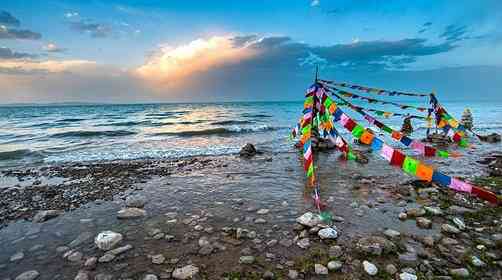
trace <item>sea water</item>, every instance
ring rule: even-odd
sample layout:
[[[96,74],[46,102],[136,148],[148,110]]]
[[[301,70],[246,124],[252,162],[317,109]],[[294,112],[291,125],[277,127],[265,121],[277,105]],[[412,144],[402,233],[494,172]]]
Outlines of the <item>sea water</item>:
[[[266,152],[285,152],[293,150],[293,142],[287,138],[292,128],[297,123],[303,108],[302,100],[297,102],[244,102],[222,103],[98,105],[56,106],[8,106],[0,107],[0,167],[8,167],[31,164],[127,159],[156,158],[176,158],[189,156],[230,154],[237,153],[244,144],[253,143]],[[455,118],[460,119],[463,111],[466,107],[471,109],[474,119],[475,131],[481,134],[495,132],[502,133],[502,104],[493,103],[459,102],[447,102],[442,104]],[[409,110],[404,111],[397,107],[360,103],[356,105],[385,110],[391,112],[406,112],[417,115],[425,115],[425,113]],[[426,122],[419,120],[412,120],[415,131],[412,137],[421,138],[425,135]],[[403,121],[400,117],[378,118],[395,129],[400,129]],[[358,114],[343,107],[341,108],[365,126],[368,124]],[[420,106],[427,106],[427,103],[414,102]],[[351,137],[340,128],[349,141]]]

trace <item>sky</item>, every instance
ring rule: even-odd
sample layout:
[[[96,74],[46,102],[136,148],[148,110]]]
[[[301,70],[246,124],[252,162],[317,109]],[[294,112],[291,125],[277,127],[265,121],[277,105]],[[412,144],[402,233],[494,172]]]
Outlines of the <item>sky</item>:
[[[93,102],[109,103],[251,101],[301,100],[305,89],[313,82],[316,65],[321,78],[387,89],[425,93],[434,91],[444,100],[465,100],[502,101],[502,0],[456,0],[388,1],[366,0],[353,1],[339,0],[258,0],[248,1],[104,0],[68,1],[48,0],[1,0],[0,5],[0,103]]]

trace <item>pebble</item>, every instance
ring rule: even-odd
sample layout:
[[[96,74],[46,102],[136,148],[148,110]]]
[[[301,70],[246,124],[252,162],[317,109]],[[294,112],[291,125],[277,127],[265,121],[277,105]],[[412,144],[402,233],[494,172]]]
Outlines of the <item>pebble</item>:
[[[342,256],[343,252],[343,248],[337,245],[333,245],[335,246],[331,246],[328,250],[328,254],[330,258],[338,258]]]
[[[133,247],[133,246],[129,244],[126,245],[112,250],[111,250],[106,253],[114,255],[119,255],[128,251],[134,248]]]
[[[373,276],[377,274],[378,273],[378,269],[374,264],[370,262],[365,260],[364,262],[363,260],[363,266],[365,271],[368,275]]]
[[[102,250],[107,251],[111,249],[117,245],[123,238],[122,234],[111,231],[105,231],[98,234],[95,239],[95,243],[98,248]]]
[[[451,221],[453,221],[459,230],[465,230],[466,226],[465,224],[460,218],[456,217]]]
[[[399,275],[400,280],[417,280],[417,276],[413,274],[406,272],[404,272]]]
[[[402,212],[399,214],[399,219],[402,220],[406,220],[408,216],[406,213]]]
[[[79,271],[74,279],[77,280],[88,280],[89,278],[89,276],[87,272],[83,271]]]
[[[17,252],[17,253],[11,256],[10,259],[11,262],[15,262],[23,259],[24,257],[24,253],[22,252]]]
[[[64,213],[64,211],[60,210],[41,210],[43,211],[39,211],[33,218],[33,222],[40,223],[41,223],[56,217]]]
[[[172,274],[172,277],[176,279],[183,279],[181,280],[193,278],[195,276],[199,273],[199,268],[193,265],[186,265],[188,266],[183,266],[185,267],[175,269]]]
[[[256,224],[263,224],[267,222],[266,220],[262,218],[257,218],[259,219],[255,219],[254,222]]]
[[[432,227],[432,221],[424,217],[419,217],[416,219],[416,223],[418,227],[428,229]]]
[[[98,259],[99,263],[106,263],[110,262],[114,259],[115,259],[116,256],[112,254],[107,253]]]
[[[79,262],[81,261],[83,257],[83,253],[82,253],[78,251],[72,251],[67,257],[67,259],[71,262]]]
[[[126,208],[122,209],[117,212],[117,218],[120,219],[131,219],[145,217],[146,215],[146,211],[142,209],[138,208],[134,208],[132,207],[130,208]]]
[[[253,264],[255,261],[255,257],[253,256],[241,256],[239,260],[239,263],[242,264]]]
[[[141,279],[146,280],[158,280],[158,277],[156,275],[152,274],[148,274],[146,275]]]
[[[299,247],[303,249],[307,249],[310,245],[310,241],[309,238],[304,238],[302,239],[301,239],[296,243]]]
[[[15,280],[33,280],[38,278],[40,274],[39,273],[39,272],[35,270],[30,270],[32,271],[28,271],[24,272],[16,277]]]
[[[262,215],[268,214],[269,213],[269,209],[259,209],[257,212],[257,214]]]
[[[393,264],[388,264],[385,268],[386,272],[391,275],[394,275],[398,271],[397,267]]]
[[[449,224],[442,224],[441,229],[443,232],[447,233],[456,234],[460,233],[460,230],[454,226],[453,226]]]
[[[164,263],[165,261],[165,257],[161,254],[156,254],[158,255],[154,255],[150,258],[152,258],[152,262],[153,264],[157,264],[159,265]]]
[[[390,229],[388,229],[384,231],[384,235],[392,239],[397,238],[400,236],[400,232]]]
[[[298,277],[298,272],[295,270],[289,270],[288,273],[288,278],[293,279],[297,279]]]
[[[91,257],[87,259],[84,264],[84,267],[88,269],[94,269],[96,266],[97,262],[97,258],[95,257]]]
[[[422,208],[411,208],[407,210],[406,213],[408,216],[409,217],[418,217],[422,216],[426,214],[426,211]]]
[[[471,262],[474,266],[479,267],[487,266],[486,265],[486,263],[484,262],[476,256],[472,256],[471,258]]]
[[[328,270],[324,265],[320,264],[315,264],[314,267],[315,273],[319,275],[326,275],[328,274]]]
[[[276,278],[275,277],[274,273],[270,271],[266,271],[263,275],[263,279],[267,280],[272,279]]]
[[[342,263],[338,261],[330,261],[329,263],[328,261],[327,268],[331,271],[337,271],[341,269],[342,267]]]
[[[470,273],[469,272],[466,268],[460,268],[456,269],[450,269],[450,273],[453,277],[464,278],[465,278],[469,277]]]
[[[92,238],[93,234],[94,233],[88,232],[82,232],[72,241],[67,245],[71,248],[74,248],[79,246],[88,240]]]
[[[322,239],[336,239],[338,236],[338,232],[333,228],[324,228],[318,231],[318,236]]]
[[[436,207],[424,206],[424,210],[428,213],[432,215],[439,216],[443,215],[444,214],[442,210],[438,207]]]

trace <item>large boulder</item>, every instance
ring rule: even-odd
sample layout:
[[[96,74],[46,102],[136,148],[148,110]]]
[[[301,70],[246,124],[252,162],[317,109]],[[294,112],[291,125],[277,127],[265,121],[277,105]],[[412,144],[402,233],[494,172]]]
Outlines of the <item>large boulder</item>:
[[[247,158],[255,156],[257,153],[257,151],[253,144],[247,143],[246,145],[242,147],[239,153],[240,156],[243,157],[247,157]]]
[[[321,221],[318,215],[311,212],[308,212],[304,214],[296,219],[296,222],[302,225],[309,227],[313,227],[321,223]]]

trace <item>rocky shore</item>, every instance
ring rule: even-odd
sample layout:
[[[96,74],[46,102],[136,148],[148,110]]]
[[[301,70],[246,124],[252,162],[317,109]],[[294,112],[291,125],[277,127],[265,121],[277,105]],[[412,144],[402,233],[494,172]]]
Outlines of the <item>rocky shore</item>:
[[[363,168],[358,163],[337,161],[336,153],[319,156],[322,197],[331,207],[334,222],[326,224],[319,220],[305,186],[303,170],[298,154],[284,154],[193,158],[177,160],[146,160],[72,164],[3,171],[2,176],[16,179],[18,183],[0,190],[0,279],[20,280],[35,279],[145,279],[446,279],[502,279],[502,210],[472,197],[415,181],[388,166],[382,166],[372,158]],[[477,178],[478,182],[492,181],[487,186],[500,193],[501,185],[492,176]]]

